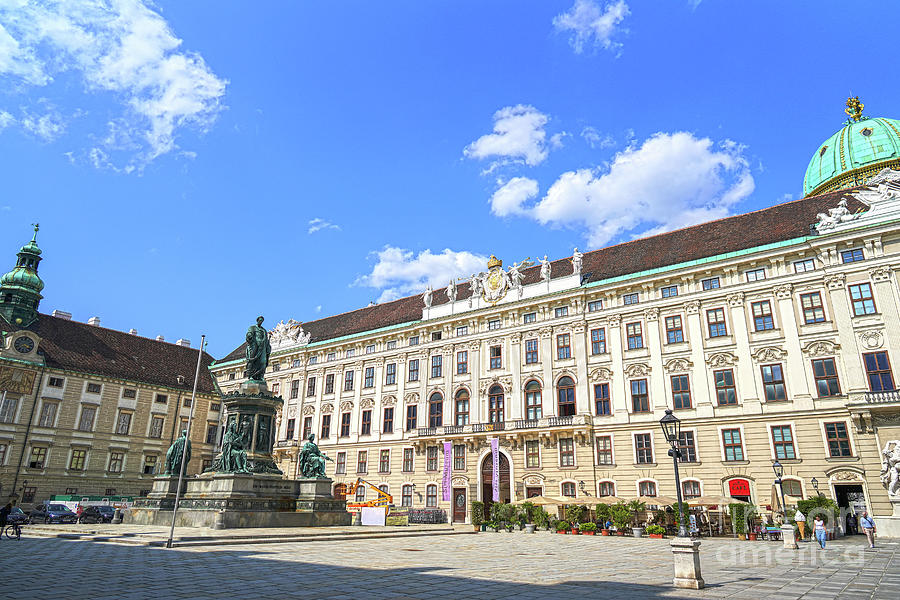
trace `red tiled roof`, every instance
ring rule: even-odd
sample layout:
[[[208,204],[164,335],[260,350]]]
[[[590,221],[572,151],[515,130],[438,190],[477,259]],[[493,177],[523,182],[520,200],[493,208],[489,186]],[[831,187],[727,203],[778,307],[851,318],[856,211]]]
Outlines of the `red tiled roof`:
[[[816,214],[835,207],[842,196],[854,190],[846,189],[779,204],[768,208],[700,224],[584,253],[582,272],[586,283],[691,261],[725,253],[737,251],[810,235],[810,225],[817,221]],[[420,295],[415,295],[302,324],[304,331],[310,334],[312,343],[421,319],[424,304]],[[552,278],[571,275],[573,271],[570,257],[551,262]],[[524,270],[526,285],[540,281],[540,265]],[[226,362],[244,357],[244,344],[217,362]],[[433,292],[433,305],[447,303],[446,287]],[[470,296],[469,284],[464,282],[457,287],[457,300],[466,299]],[[849,211],[854,212],[866,207],[864,203],[847,196]]]

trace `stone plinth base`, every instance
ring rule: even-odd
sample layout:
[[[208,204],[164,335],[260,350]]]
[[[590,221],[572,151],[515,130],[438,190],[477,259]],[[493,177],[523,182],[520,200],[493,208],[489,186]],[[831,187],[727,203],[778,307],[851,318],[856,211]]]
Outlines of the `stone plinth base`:
[[[781,528],[783,543],[783,547],[787,549],[798,549],[794,527],[789,524],[783,524]]]
[[[701,575],[699,552],[700,541],[689,538],[675,537],[671,543],[674,560],[674,574],[673,585],[678,588],[697,589],[704,589],[705,583]]]
[[[900,538],[900,517],[876,517],[874,519],[876,527],[876,546],[878,545],[877,538],[879,537]]]

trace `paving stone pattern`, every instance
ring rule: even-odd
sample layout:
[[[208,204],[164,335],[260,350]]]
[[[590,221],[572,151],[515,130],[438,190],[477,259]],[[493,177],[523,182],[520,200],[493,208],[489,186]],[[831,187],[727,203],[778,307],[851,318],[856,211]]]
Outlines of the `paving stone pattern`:
[[[802,543],[799,551],[786,551],[776,542],[740,542],[726,539],[704,540],[701,549],[703,574],[708,588],[698,591],[672,588],[672,556],[666,540],[513,533],[489,533],[380,539],[360,539],[177,548],[172,550],[138,545],[29,536],[19,541],[0,540],[0,571],[4,572],[3,599],[163,599],[314,598],[318,599],[433,598],[456,599],[515,598],[522,600],[557,598],[701,598],[796,599],[843,598],[900,599],[900,542],[883,542],[876,551],[866,551],[863,536],[831,542],[823,553],[812,543]]]

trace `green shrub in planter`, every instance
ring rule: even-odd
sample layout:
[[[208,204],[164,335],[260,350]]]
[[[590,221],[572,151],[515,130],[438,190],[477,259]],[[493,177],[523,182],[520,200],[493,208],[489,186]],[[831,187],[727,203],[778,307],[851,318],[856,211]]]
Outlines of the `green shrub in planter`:
[[[728,505],[729,512],[735,534],[740,535],[746,534],[747,530],[747,520],[751,515],[753,510],[754,510],[752,505],[744,503],[734,503]]]
[[[651,534],[658,535],[665,534],[666,531],[664,527],[659,525],[654,524],[647,526],[645,530],[647,534]]]
[[[617,530],[622,530],[631,526],[634,514],[622,501],[610,507],[610,513],[611,519]]]
[[[798,508],[807,518],[808,528],[811,528],[815,516],[821,515],[826,525],[830,526],[832,523],[832,516],[839,514],[839,508],[835,502],[831,499],[823,496],[818,496],[802,500],[797,501]]]
[[[484,516],[484,503],[479,501],[472,501],[470,507],[471,505],[471,521],[474,526],[480,526],[485,523]]]
[[[595,507],[595,511],[596,521],[601,523],[605,523],[610,517],[610,505],[599,503]]]
[[[541,507],[536,507],[535,514],[535,521],[536,526],[543,528],[549,527],[550,523],[550,516],[548,512]]]
[[[579,529],[581,531],[589,531],[591,532],[596,531],[597,527],[596,523],[591,522],[588,522],[580,524]]]
[[[587,520],[588,510],[586,506],[580,505],[571,505],[566,507],[565,511],[567,520],[573,523],[581,523]]]
[[[563,531],[568,530],[572,528],[571,524],[568,521],[562,520],[556,522],[556,530],[559,531]]]

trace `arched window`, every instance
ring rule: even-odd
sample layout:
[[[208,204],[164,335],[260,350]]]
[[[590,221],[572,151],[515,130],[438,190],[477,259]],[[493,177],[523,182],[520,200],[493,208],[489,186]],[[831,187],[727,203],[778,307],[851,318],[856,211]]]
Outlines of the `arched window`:
[[[785,496],[802,497],[802,487],[799,481],[794,479],[782,479],[783,492]]]
[[[435,391],[429,398],[429,427],[438,427],[442,426],[442,421],[443,399],[441,394]]]
[[[426,507],[437,507],[437,484],[428,484],[426,487]]]
[[[653,497],[657,496],[657,490],[655,481],[644,480],[644,481],[639,482],[639,495],[644,496],[648,496]]]
[[[532,380],[525,387],[526,413],[526,418],[530,420],[540,419],[542,416],[542,409],[541,386],[538,381]]]
[[[567,497],[576,497],[576,490],[574,482],[565,482],[561,484],[562,496]]]
[[[355,501],[358,502],[364,502],[366,494],[366,489],[364,485],[359,485],[356,490]]]
[[[688,499],[696,498],[701,496],[701,492],[700,483],[695,480],[685,480],[682,483],[683,498]]]
[[[457,426],[467,425],[469,422],[469,399],[470,399],[468,391],[464,389],[460,389],[456,394],[455,399],[455,422]]]
[[[615,483],[610,481],[607,481],[598,483],[598,497],[604,497],[615,496]]]
[[[576,415],[574,382],[570,377],[566,376],[560,379],[557,384],[558,396],[558,416],[572,416]]]
[[[346,484],[340,483],[334,485],[333,497],[336,499],[343,500],[346,496]]]
[[[412,503],[413,487],[411,484],[404,484],[401,489],[402,494],[401,497],[401,507],[412,507]]]
[[[503,404],[504,399],[503,388],[498,385],[494,385],[489,390],[489,423],[500,423],[504,422]]]
[[[389,494],[389,485],[387,484],[382,484],[377,487],[381,490],[381,491],[387,494]]]

